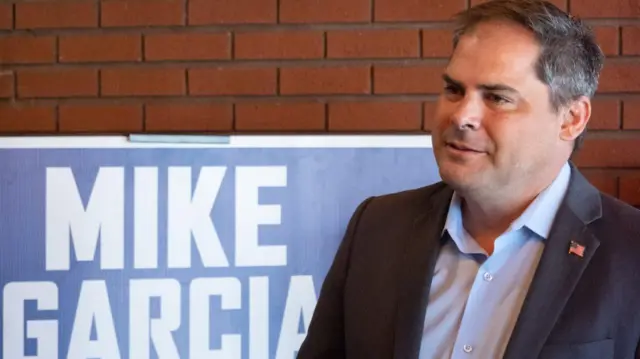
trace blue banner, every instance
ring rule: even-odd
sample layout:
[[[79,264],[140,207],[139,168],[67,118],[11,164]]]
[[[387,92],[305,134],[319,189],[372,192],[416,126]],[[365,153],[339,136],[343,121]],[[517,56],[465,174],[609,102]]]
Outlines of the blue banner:
[[[293,359],[308,327],[322,281],[331,263],[353,210],[367,197],[427,185],[439,179],[431,147],[394,146],[322,147],[169,147],[101,146],[38,147],[38,139],[29,139],[36,145],[0,148],[0,264],[2,357],[6,359],[165,358]]]

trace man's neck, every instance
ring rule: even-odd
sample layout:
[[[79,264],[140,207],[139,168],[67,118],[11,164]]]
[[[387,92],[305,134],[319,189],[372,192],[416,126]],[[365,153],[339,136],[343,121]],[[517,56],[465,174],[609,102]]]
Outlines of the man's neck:
[[[477,201],[470,197],[462,199],[462,212],[463,224],[466,230],[490,256],[493,251],[494,243],[497,238],[507,230],[513,221],[517,219],[536,198],[537,193],[528,196],[515,199],[505,197],[493,202],[485,201]]]
[[[463,225],[465,229],[489,255],[493,252],[495,240],[506,231],[513,222],[527,209],[540,193],[554,181],[560,171],[561,167],[556,171],[551,171],[547,176],[543,176],[535,183],[530,182],[517,188],[504,189],[498,193],[494,191],[490,193],[461,193],[461,205]]]

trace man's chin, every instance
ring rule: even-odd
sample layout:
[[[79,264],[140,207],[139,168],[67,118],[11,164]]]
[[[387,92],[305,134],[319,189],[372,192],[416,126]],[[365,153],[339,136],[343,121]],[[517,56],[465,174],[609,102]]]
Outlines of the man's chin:
[[[463,166],[456,165],[451,166],[444,166],[440,168],[440,176],[443,182],[447,184],[456,190],[460,190],[464,189],[471,188],[478,185],[480,181],[479,171],[471,169],[465,168],[460,168]]]

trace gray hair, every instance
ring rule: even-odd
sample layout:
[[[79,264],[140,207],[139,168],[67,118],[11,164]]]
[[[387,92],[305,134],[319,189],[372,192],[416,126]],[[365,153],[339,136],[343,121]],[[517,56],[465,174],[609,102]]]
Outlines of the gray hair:
[[[494,20],[505,20],[514,22],[523,26],[532,32],[541,45],[541,54],[536,65],[536,71],[539,79],[549,87],[551,107],[556,111],[582,96],[593,97],[597,91],[599,77],[604,61],[604,55],[597,43],[591,29],[578,19],[564,12],[550,2],[538,0],[494,0],[473,7],[456,15],[453,42],[454,50],[461,36],[475,27],[478,23]],[[574,151],[580,148],[584,139],[585,131],[575,140]]]

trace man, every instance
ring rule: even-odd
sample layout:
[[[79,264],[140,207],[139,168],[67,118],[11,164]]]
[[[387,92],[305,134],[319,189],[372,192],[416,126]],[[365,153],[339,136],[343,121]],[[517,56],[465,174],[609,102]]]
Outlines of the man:
[[[469,9],[457,18],[453,54],[444,72],[444,90],[440,97],[433,134],[433,147],[443,182],[422,188],[368,199],[357,208],[325,281],[306,337],[299,352],[298,359],[387,359],[499,358],[640,359],[640,211],[594,189],[569,160],[580,141],[592,111],[591,102],[604,58],[588,28],[549,3],[539,1],[495,0]]]

